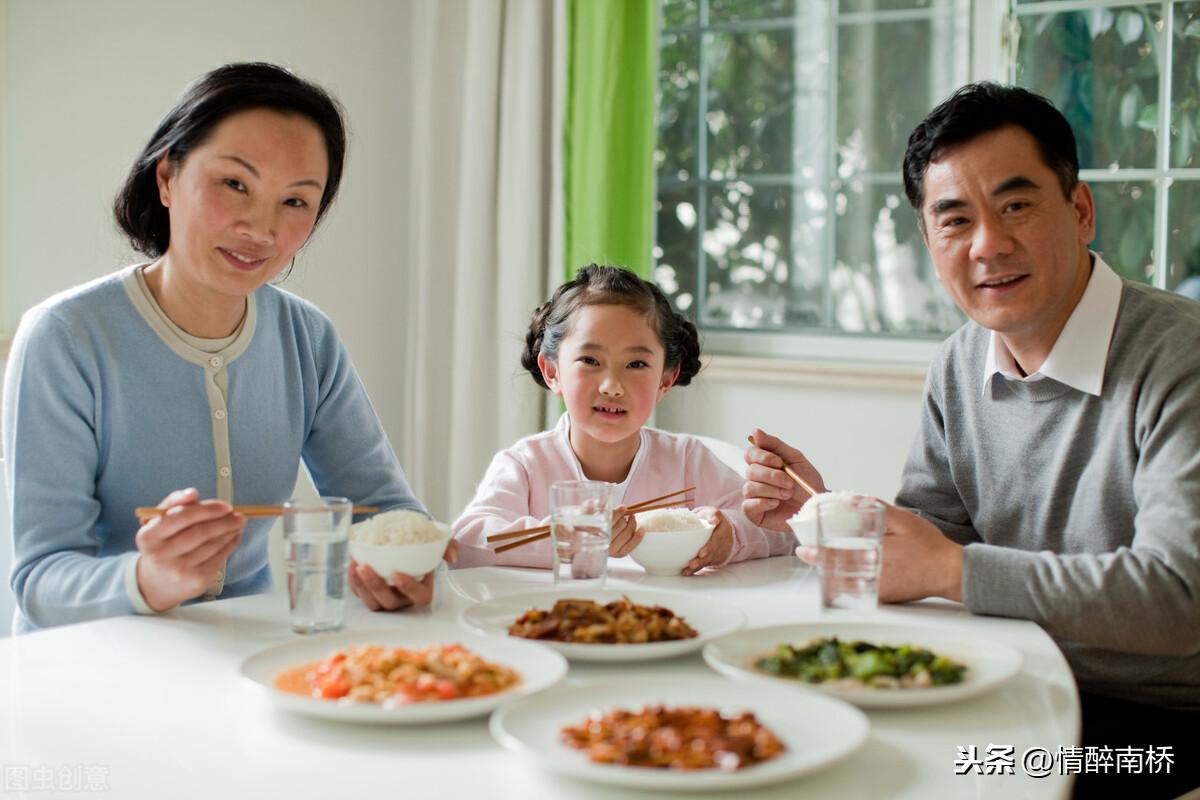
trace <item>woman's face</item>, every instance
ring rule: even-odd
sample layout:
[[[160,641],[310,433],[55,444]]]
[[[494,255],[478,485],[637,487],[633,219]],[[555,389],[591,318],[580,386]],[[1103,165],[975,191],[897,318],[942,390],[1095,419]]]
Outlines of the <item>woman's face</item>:
[[[219,294],[244,297],[280,274],[312,232],[327,178],[329,164],[323,135],[315,124],[302,115],[287,115],[264,108],[237,112],[218,123],[207,140],[187,154],[181,164],[172,164],[165,155],[156,169],[160,197],[169,214],[170,238],[166,258],[188,278]]]

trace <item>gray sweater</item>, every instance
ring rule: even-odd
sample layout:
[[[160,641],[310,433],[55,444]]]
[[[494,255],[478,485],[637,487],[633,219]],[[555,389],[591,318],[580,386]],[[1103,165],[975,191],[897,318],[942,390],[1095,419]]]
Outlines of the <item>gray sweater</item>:
[[[982,380],[990,332],[971,322],[945,342],[926,383],[922,422],[907,462],[897,504],[918,510],[952,539],[965,545],[962,595],[970,612],[1034,620],[1057,640],[1082,688],[1126,699],[1200,710],[1200,304],[1145,286],[1125,282],[1106,366],[1102,395],[1098,398],[1048,378],[1028,383],[994,375],[985,391]]]

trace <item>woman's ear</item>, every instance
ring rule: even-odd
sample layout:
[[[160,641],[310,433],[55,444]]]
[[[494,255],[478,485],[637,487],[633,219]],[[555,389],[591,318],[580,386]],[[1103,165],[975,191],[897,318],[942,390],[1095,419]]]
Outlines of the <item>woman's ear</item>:
[[[656,402],[661,401],[667,393],[673,386],[678,378],[680,371],[680,366],[678,365],[670,370],[664,370],[661,380],[657,396]]]
[[[561,395],[561,389],[557,375],[557,366],[554,360],[546,357],[544,353],[539,352],[537,359],[538,366],[546,385],[554,394]]]
[[[155,171],[156,182],[159,190],[161,203],[165,208],[170,208],[170,192],[171,184],[176,172],[176,167],[170,162],[169,154],[165,153],[157,160]]]

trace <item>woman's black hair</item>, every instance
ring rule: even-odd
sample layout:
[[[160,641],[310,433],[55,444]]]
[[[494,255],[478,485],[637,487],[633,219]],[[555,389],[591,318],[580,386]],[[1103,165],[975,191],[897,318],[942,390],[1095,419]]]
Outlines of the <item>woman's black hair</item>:
[[[672,309],[668,300],[656,285],[639,277],[631,271],[617,267],[592,264],[578,270],[574,279],[558,287],[550,299],[535,310],[532,317],[521,362],[540,386],[548,388],[537,362],[539,353],[553,361],[557,360],[560,342],[569,331],[574,312],[585,305],[622,305],[632,307],[645,315],[650,326],[657,334],[664,348],[666,371],[679,367],[679,373],[674,385],[686,386],[701,368],[699,336],[693,323]]]
[[[926,116],[909,137],[903,163],[903,175],[906,194],[923,227],[923,179],[929,164],[937,160],[951,147],[970,141],[981,135],[1009,126],[1021,127],[1033,137],[1045,165],[1054,172],[1065,196],[1069,198],[1077,183],[1079,167],[1076,141],[1068,121],[1046,97],[1022,88],[983,81],[963,86]]]
[[[135,249],[153,258],[165,253],[169,244],[169,219],[167,209],[162,205],[156,178],[157,163],[165,153],[173,165],[179,166],[191,151],[204,143],[218,124],[235,113],[255,109],[267,109],[290,115],[300,115],[312,121],[322,133],[327,151],[328,173],[316,218],[318,224],[336,195],[342,175],[346,145],[345,125],[339,104],[323,89],[276,65],[259,62],[227,64],[210,71],[189,86],[175,106],[165,116],[132,166],[114,203],[115,220]]]

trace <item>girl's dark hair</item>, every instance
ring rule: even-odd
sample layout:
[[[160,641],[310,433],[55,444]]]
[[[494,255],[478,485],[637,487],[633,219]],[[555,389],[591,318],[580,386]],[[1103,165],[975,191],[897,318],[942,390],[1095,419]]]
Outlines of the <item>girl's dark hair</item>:
[[[316,218],[318,224],[336,195],[342,175],[346,145],[346,135],[340,105],[321,88],[276,65],[258,62],[228,64],[214,69],[190,85],[175,106],[165,116],[132,166],[114,203],[115,220],[135,249],[153,258],[163,255],[169,244],[169,219],[167,210],[161,203],[156,178],[156,164],[165,153],[177,168],[192,150],[204,143],[218,124],[231,115],[251,109],[268,109],[287,114],[301,115],[311,120],[322,133],[327,151],[328,175]]]
[[[693,323],[672,309],[668,300],[657,286],[622,268],[592,264],[579,270],[574,279],[558,287],[550,299],[535,310],[532,317],[521,362],[540,386],[548,389],[537,362],[539,352],[551,360],[557,360],[560,342],[569,331],[571,319],[575,311],[586,305],[622,305],[632,307],[645,315],[650,326],[657,333],[665,352],[665,369],[670,370],[679,367],[679,374],[674,385],[686,386],[702,367],[699,358],[701,350],[698,333]]]
[[[906,194],[923,227],[923,178],[930,163],[939,159],[948,149],[1004,127],[1017,126],[1028,132],[1035,141],[1043,161],[1055,174],[1065,196],[1069,198],[1077,183],[1079,169],[1076,140],[1069,123],[1047,98],[1025,89],[985,81],[965,85],[938,106],[917,126],[909,137],[903,163],[903,174]]]

